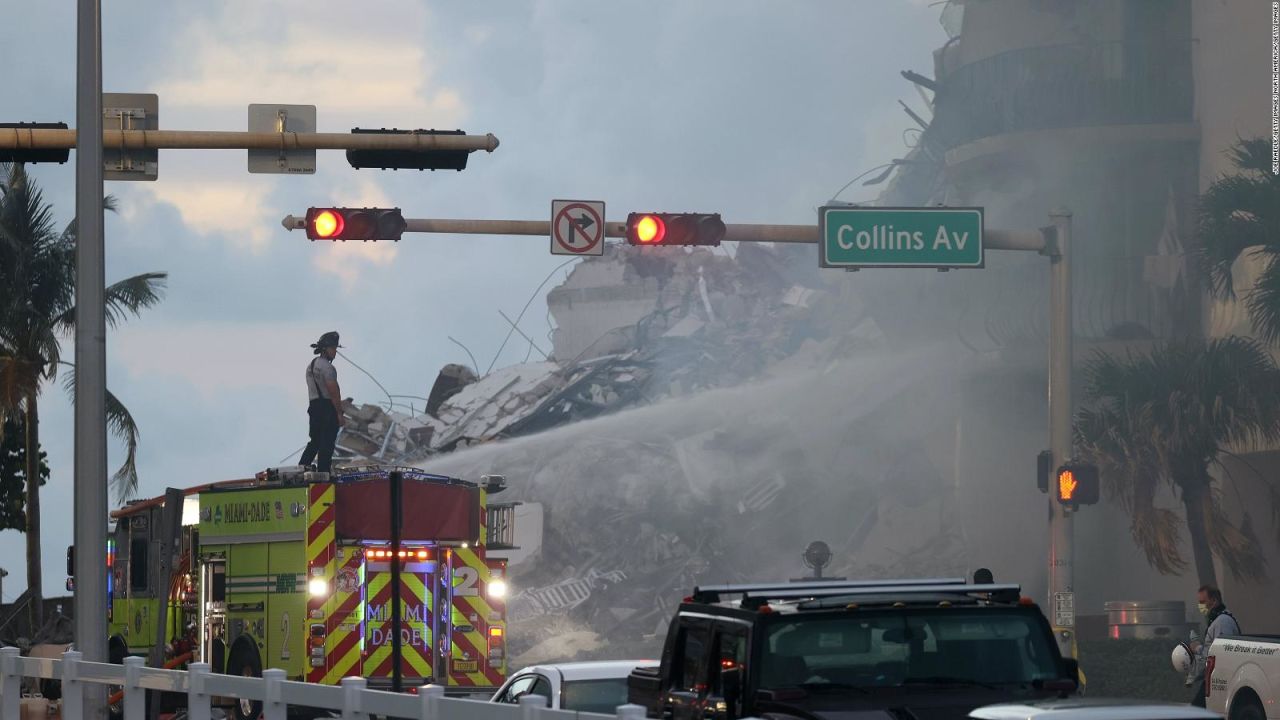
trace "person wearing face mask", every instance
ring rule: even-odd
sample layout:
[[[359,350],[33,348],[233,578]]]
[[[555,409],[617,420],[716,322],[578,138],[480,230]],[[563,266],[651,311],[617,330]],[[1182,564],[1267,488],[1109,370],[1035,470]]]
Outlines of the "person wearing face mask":
[[[1196,692],[1190,704],[1199,707],[1205,707],[1206,702],[1204,678],[1208,652],[1216,639],[1220,637],[1241,635],[1241,631],[1236,619],[1227,609],[1223,601],[1221,591],[1212,585],[1203,585],[1198,589],[1198,610],[1206,619],[1206,628],[1202,642],[1191,642],[1190,647],[1195,656],[1194,681]]]
[[[332,363],[340,346],[338,332],[331,331],[323,334],[317,342],[311,345],[316,356],[307,366],[305,377],[309,396],[309,441],[300,458],[300,465],[310,465],[315,459],[318,472],[330,472],[332,458],[339,429],[345,422],[336,371]]]

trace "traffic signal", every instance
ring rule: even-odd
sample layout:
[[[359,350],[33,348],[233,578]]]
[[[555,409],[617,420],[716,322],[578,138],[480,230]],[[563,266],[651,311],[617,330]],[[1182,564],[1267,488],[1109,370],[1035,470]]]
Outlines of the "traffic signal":
[[[1081,462],[1071,461],[1059,467],[1056,472],[1055,493],[1058,502],[1065,506],[1093,505],[1099,502],[1100,494],[1099,472],[1095,465]]]
[[[312,240],[399,240],[406,227],[406,223],[399,208],[309,208],[305,218],[307,237]]]
[[[698,245],[719,246],[726,233],[726,227],[718,214],[670,213],[630,213],[627,218],[626,229],[627,242],[632,245],[668,246],[685,245]]]
[[[347,160],[353,168],[408,169],[424,170],[451,169],[459,171],[465,170],[470,150],[444,150],[430,149],[416,150],[350,149],[346,151]],[[378,129],[364,129],[356,128],[350,131],[354,134],[412,134],[435,135],[465,135],[465,131]]]
[[[0,162],[11,163],[66,163],[69,158],[69,148],[2,148],[0,152]],[[0,128],[20,130],[24,129],[33,130],[68,129],[68,125],[63,122],[51,123],[29,122],[31,123],[19,122],[15,123],[0,123]]]
[[[1050,478],[1052,474],[1052,453],[1048,450],[1043,450],[1037,456],[1037,486],[1041,493],[1049,493]]]

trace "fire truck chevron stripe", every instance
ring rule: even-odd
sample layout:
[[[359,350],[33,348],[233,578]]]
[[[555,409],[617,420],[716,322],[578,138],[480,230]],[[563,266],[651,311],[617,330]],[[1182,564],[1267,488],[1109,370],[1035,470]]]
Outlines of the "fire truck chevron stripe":
[[[455,663],[463,658],[465,651],[469,659],[477,662],[477,667],[482,667],[486,659],[465,641],[459,642],[459,636],[456,632],[452,644],[452,659]],[[481,672],[468,673],[450,672],[449,685],[469,687],[483,687],[489,684]]]
[[[334,487],[330,484],[318,484],[310,485],[307,537],[307,555],[310,565],[321,564],[328,562],[334,539],[334,510],[333,506],[335,495]]]
[[[359,663],[361,657],[359,645],[353,647],[333,665],[332,669],[327,672],[319,682],[328,685],[338,685],[343,677],[361,676],[361,671]]]
[[[313,568],[321,568],[324,577],[332,583],[335,572],[333,563],[335,546],[334,515],[333,505],[335,494],[334,485],[326,483],[317,483],[308,486],[308,499],[306,545],[306,578],[312,577]],[[343,638],[333,635],[327,621],[325,644],[326,650],[325,667],[310,667],[309,647],[304,644],[306,658],[303,662],[308,663],[307,680],[321,683],[327,674],[333,658],[327,649],[333,647]],[[318,611],[329,617],[332,613],[325,612],[333,603],[333,597],[308,598],[307,603],[309,614]]]
[[[317,669],[319,677],[312,681],[335,685],[343,677],[353,674],[360,675],[358,664],[360,657],[359,646],[360,636],[359,629],[363,614],[360,587],[353,592],[341,592],[335,583],[334,597],[338,605],[328,614],[326,621],[326,668]],[[340,570],[360,574],[363,558],[358,548],[346,547]]]

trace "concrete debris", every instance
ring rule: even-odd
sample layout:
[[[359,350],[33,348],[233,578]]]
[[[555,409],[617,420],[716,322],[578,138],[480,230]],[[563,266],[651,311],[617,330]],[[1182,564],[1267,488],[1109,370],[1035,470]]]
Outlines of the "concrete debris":
[[[444,402],[455,395],[468,385],[478,380],[476,374],[467,366],[456,364],[448,364],[441,369],[428,397],[425,412],[434,417],[438,417],[438,410]]]
[[[840,279],[819,275],[812,247],[741,244],[733,255],[711,248],[670,249],[607,245],[604,256],[584,259],[546,299],[554,324],[551,359],[503,367],[479,378],[462,364],[441,368],[423,412],[406,414],[368,405],[348,407],[348,425],[338,441],[349,459],[404,463],[463,477],[495,471],[521,480],[499,499],[543,504],[546,513],[540,549],[510,568],[514,593],[509,604],[511,657],[537,661],[654,655],[671,611],[687,591],[700,581],[730,582],[799,572],[797,556],[822,522],[854,534],[829,540],[851,554],[868,536],[877,542],[890,509],[848,517],[847,508],[876,508],[881,504],[874,483],[850,480],[833,493],[819,484],[834,476],[831,468],[868,467],[866,462],[806,458],[796,418],[745,408],[705,417],[679,417],[685,428],[671,436],[661,422],[608,433],[591,424],[587,443],[570,425],[705,392],[779,381],[827,368],[833,403],[844,402],[861,376],[838,370],[851,354],[883,347],[884,338]],[[739,551],[757,546],[765,532],[783,558]],[[512,453],[497,441],[517,438],[548,432]],[[946,564],[949,556],[932,546],[911,553]],[[493,447],[502,460],[462,460]],[[890,394],[893,383],[867,383],[868,392]],[[542,443],[540,439],[567,433],[575,440]],[[805,518],[779,527],[776,517]],[[479,444],[486,449],[454,453]],[[825,493],[831,503],[812,502]]]

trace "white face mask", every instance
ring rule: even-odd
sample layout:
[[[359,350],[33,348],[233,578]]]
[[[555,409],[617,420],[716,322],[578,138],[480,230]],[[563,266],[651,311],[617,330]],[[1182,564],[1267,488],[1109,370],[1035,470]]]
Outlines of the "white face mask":
[[[1206,616],[1209,612],[1209,606],[1205,603],[1198,603],[1198,608],[1199,612],[1202,616]]]

